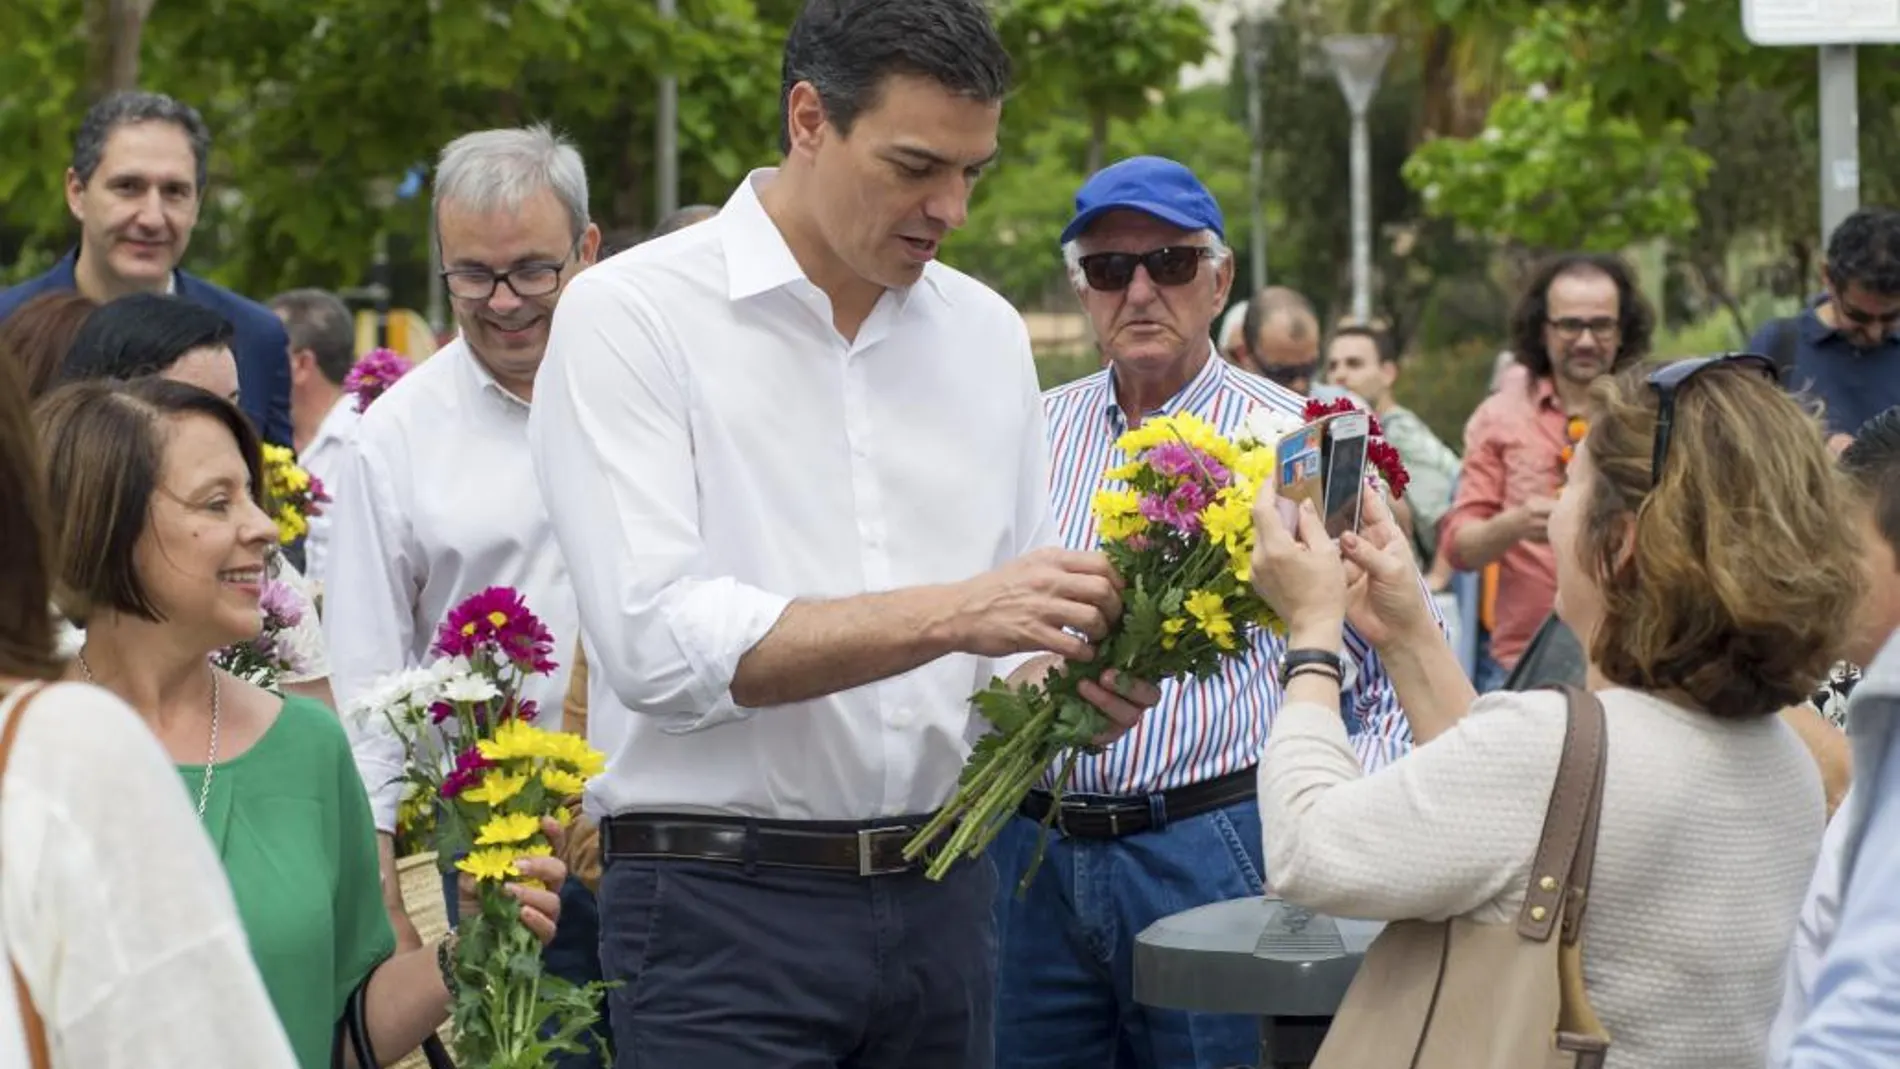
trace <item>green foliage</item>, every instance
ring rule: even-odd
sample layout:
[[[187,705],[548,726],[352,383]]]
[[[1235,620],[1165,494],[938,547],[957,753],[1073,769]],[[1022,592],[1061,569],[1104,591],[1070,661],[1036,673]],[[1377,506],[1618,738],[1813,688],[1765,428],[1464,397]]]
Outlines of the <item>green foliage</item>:
[[[1422,194],[1427,209],[1487,235],[1545,249],[1578,248],[1613,251],[1646,239],[1684,235],[1695,228],[1695,195],[1711,168],[1708,156],[1687,143],[1687,122],[1667,119],[1647,130],[1640,119],[1618,114],[1599,102],[1595,69],[1583,67],[1572,42],[1581,37],[1617,31],[1600,15],[1541,8],[1513,46],[1507,60],[1523,88],[1504,94],[1493,104],[1485,133],[1471,140],[1441,139],[1422,146],[1405,166],[1404,175]]]

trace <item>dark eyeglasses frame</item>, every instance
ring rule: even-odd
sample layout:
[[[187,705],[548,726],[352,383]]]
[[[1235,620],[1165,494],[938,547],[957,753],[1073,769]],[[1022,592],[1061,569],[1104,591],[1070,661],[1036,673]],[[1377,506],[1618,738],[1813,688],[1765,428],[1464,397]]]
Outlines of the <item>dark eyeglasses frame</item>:
[[[1677,396],[1690,380],[1711,368],[1742,367],[1760,371],[1771,383],[1780,384],[1779,372],[1772,358],[1761,354],[1746,352],[1729,352],[1675,361],[1650,372],[1645,381],[1658,393],[1659,404],[1652,456],[1652,489],[1659,483],[1672,435]]]
[[[560,289],[560,278],[566,267],[573,263],[579,251],[578,242],[562,261],[536,261],[520,264],[507,271],[493,272],[478,268],[445,270],[439,273],[445,288],[454,299],[476,302],[490,302],[499,286],[506,285],[520,300],[546,296]],[[513,280],[514,275],[550,270],[552,284],[544,288],[531,287],[531,292],[525,292]],[[467,279],[486,278],[489,284],[487,292],[479,297],[454,293],[456,278]]]
[[[1143,253],[1114,252],[1094,253],[1080,256],[1077,262],[1089,287],[1100,292],[1118,292],[1126,289],[1133,282],[1136,266],[1145,267],[1150,277],[1157,286],[1180,286],[1192,281],[1198,275],[1200,262],[1216,258],[1215,250],[1206,246],[1174,245],[1156,249]],[[1173,270],[1182,255],[1192,253],[1192,270],[1176,278]]]

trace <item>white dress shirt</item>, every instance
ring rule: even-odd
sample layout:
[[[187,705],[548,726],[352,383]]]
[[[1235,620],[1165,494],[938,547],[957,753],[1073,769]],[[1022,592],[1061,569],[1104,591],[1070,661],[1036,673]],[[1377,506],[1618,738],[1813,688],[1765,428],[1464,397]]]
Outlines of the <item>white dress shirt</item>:
[[[559,670],[528,682],[523,696],[540,704],[540,723],[558,725],[578,623],[572,590],[537,489],[527,446],[528,404],[500,386],[459,338],[405,376],[363,414],[348,455],[335,503],[323,610],[334,694],[345,711],[385,674],[427,662],[437,626],[459,601],[490,586],[513,586],[553,634]],[[400,741],[380,717],[351,728],[359,771],[370,793],[378,829],[393,831],[405,756]]]
[[[886,292],[852,341],[834,329],[829,299],[805,277],[755,193],[775,172],[749,175],[716,219],[624,253],[576,278],[558,307],[529,430],[534,462],[578,594],[589,643],[595,737],[621,740],[589,792],[590,810],[712,812],[768,818],[854,820],[931,811],[947,801],[972,741],[987,729],[968,701],[999,667],[993,660],[956,654],[895,678],[792,706],[756,710],[737,707],[729,691],[739,659],[771,629],[793,598],[833,598],[963,580],[1051,542],[1041,404],[1025,323],[1001,297],[963,274],[933,263],[915,286]]]
[[[299,464],[321,483],[334,502],[345,476],[349,446],[360,418],[353,397],[345,394],[335,402],[298,458]],[[305,577],[321,589],[332,521],[333,504],[319,514],[310,518],[305,544]]]

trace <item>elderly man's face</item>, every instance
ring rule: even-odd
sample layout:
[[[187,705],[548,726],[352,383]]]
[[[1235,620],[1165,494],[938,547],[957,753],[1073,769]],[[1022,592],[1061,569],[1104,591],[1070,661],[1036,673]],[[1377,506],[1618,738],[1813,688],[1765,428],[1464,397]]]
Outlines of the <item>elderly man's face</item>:
[[[1182,229],[1140,212],[1120,210],[1102,215],[1078,241],[1084,276],[1077,281],[1078,293],[1106,357],[1119,368],[1144,376],[1163,373],[1210,350],[1210,326],[1225,304],[1233,275],[1231,256],[1215,261],[1211,236]]]

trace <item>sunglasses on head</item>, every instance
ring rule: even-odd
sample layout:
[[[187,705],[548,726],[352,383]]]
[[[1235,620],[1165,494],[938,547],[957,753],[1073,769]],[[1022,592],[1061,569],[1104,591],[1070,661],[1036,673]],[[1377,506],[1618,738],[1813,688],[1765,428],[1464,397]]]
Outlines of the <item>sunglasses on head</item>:
[[[1737,368],[1757,372],[1772,383],[1779,383],[1779,373],[1771,358],[1759,354],[1733,352],[1716,355],[1680,360],[1658,368],[1647,376],[1647,384],[1657,391],[1659,399],[1658,415],[1652,457],[1652,487],[1659,483],[1672,433],[1677,395],[1693,378],[1712,368]]]
[[[1201,261],[1213,258],[1213,250],[1200,246],[1169,246],[1143,253],[1109,252],[1082,255],[1078,261],[1088,285],[1094,290],[1108,292],[1121,291],[1131,284],[1137,266],[1145,267],[1152,281],[1159,286],[1179,286],[1189,283],[1197,276]]]

